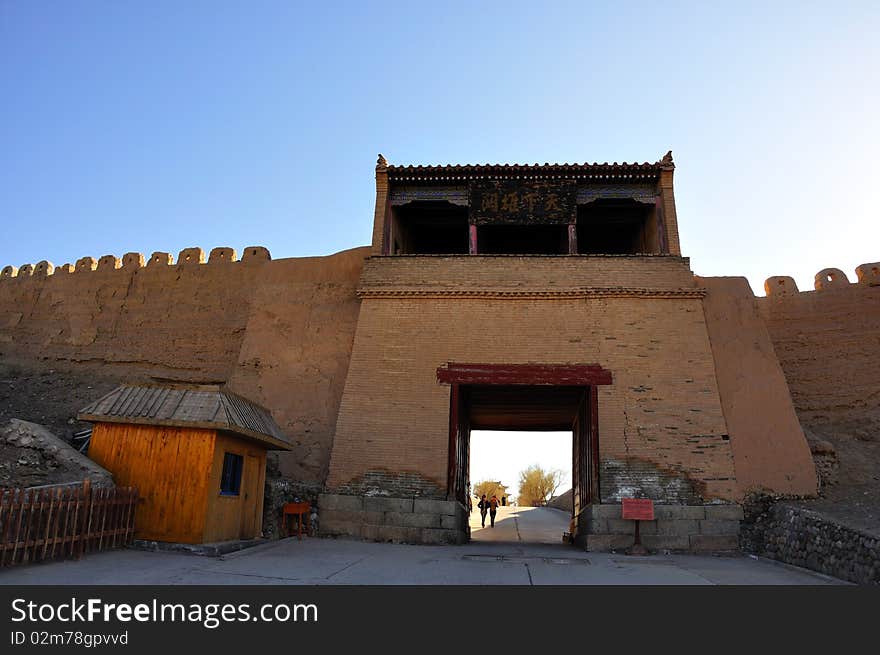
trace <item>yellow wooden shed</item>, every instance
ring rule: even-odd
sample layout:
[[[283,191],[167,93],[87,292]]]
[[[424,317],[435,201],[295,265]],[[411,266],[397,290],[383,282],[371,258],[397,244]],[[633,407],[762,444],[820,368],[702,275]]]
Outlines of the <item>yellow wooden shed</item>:
[[[137,487],[142,499],[135,515],[136,538],[140,539],[189,544],[210,543],[261,537],[267,450],[291,450],[291,445],[266,409],[216,385],[123,385],[82,410],[77,418],[94,423],[88,456],[112,473],[116,484]]]

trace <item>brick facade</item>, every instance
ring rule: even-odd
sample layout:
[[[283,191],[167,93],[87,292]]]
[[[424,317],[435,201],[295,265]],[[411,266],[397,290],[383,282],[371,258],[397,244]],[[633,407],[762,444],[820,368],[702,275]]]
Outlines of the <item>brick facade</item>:
[[[436,381],[436,368],[448,362],[525,363],[597,363],[614,373],[614,384],[599,388],[599,450],[603,501],[641,493],[670,503],[733,499],[737,496],[732,457],[699,293],[685,259],[673,257],[477,257],[373,257],[366,263],[359,291],[363,298],[348,377],[343,394],[327,486],[336,490],[372,472],[393,469],[422,476],[446,490],[450,389]]]

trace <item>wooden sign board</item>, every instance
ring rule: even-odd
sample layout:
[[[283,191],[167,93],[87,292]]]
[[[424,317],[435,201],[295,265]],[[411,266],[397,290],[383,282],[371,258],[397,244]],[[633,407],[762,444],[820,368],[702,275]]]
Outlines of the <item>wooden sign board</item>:
[[[478,225],[501,224],[514,225],[545,224],[573,224],[576,219],[576,198],[577,188],[574,180],[542,181],[504,180],[476,180],[469,185],[470,224]]]
[[[654,520],[654,514],[653,501],[649,499],[622,499],[622,518],[632,520]]]

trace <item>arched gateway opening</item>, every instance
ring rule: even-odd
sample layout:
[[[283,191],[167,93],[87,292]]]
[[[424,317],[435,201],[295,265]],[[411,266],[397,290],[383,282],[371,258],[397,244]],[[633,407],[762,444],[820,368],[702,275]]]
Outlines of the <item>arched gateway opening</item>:
[[[598,365],[542,364],[471,364],[450,363],[437,371],[438,382],[450,384],[449,456],[448,461],[448,497],[467,506],[470,482],[470,436],[472,430],[508,430],[546,432],[555,431],[572,431],[572,474],[573,508],[572,515],[574,535],[580,534],[585,526],[579,526],[579,517],[590,504],[599,501],[598,442],[598,386],[612,383],[612,374]]]

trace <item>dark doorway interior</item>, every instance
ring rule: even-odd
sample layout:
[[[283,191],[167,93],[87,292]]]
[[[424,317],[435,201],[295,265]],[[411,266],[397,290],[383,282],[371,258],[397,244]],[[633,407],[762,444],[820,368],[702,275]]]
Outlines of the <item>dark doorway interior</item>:
[[[394,224],[391,254],[467,254],[469,250],[468,237],[468,209],[442,201],[418,201],[394,208],[393,218]]]
[[[556,255],[569,253],[567,225],[487,225],[478,227],[479,253],[484,254],[531,254]]]
[[[452,384],[451,400],[449,483],[450,494],[467,506],[470,482],[470,434],[472,430],[507,430],[543,432],[572,431],[572,460],[573,518],[576,522],[579,515],[598,495],[596,404],[596,387],[578,385],[474,384]]]
[[[586,205],[577,206],[577,233],[578,251],[583,254],[626,254],[657,253],[661,252],[660,242],[654,206],[642,204],[631,200],[598,200]]]

